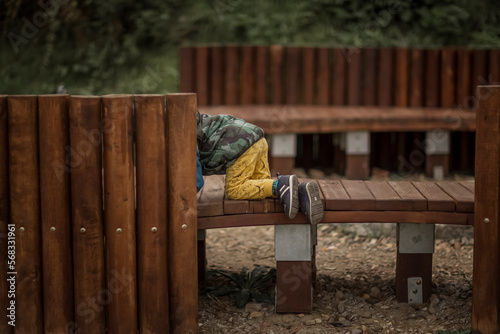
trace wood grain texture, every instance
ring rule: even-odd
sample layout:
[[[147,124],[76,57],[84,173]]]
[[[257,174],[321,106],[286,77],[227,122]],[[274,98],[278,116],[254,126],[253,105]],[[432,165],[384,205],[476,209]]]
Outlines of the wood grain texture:
[[[196,179],[192,176],[196,175],[196,94],[167,94],[166,99],[167,121],[167,165],[169,190],[168,195],[168,234],[169,296],[170,329],[172,333],[196,333],[198,329],[197,251],[197,226]]]
[[[315,79],[316,77],[317,97],[317,103],[321,105],[329,105],[330,79],[330,75],[331,73],[330,68],[329,49],[325,48],[317,48],[317,63],[316,72]]]
[[[48,333],[62,333],[68,330],[68,324],[74,323],[74,314],[72,252],[70,175],[66,169],[67,163],[69,140],[69,97],[65,95],[45,95],[38,98],[40,170],[41,220],[42,237],[43,277],[44,325],[44,331]],[[71,153],[76,161],[86,154],[82,146],[73,148]]]
[[[427,210],[427,202],[426,198],[422,196],[422,195],[410,182],[404,181],[397,182],[389,181],[389,185],[398,193],[402,200],[410,203],[410,210],[415,211],[423,211]]]
[[[106,263],[107,267],[107,287],[113,293],[113,297],[108,306],[108,333],[136,333],[138,328],[137,317],[137,295],[136,248],[134,177],[133,147],[134,143],[132,121],[133,98],[129,95],[108,95],[102,97],[103,108],[103,117],[110,127],[108,131],[103,129],[105,210]]]
[[[100,333],[106,330],[105,316],[106,312],[105,305],[99,302],[96,309],[90,301],[96,300],[103,301],[106,296],[101,295],[106,289],[105,277],[106,273],[105,262],[104,239],[102,164],[102,132],[111,130],[109,122],[101,119],[101,98],[96,96],[71,96],[70,118],[70,146],[76,150],[80,147],[84,153],[80,161],[76,161],[71,167],[71,188],[74,274],[75,280],[74,288],[75,308],[75,327],[85,333]]]
[[[347,105],[361,105],[361,51],[358,49],[349,49],[347,52],[347,82],[346,86],[347,92]]]
[[[423,50],[419,49],[411,49],[411,65],[410,73],[411,75],[410,94],[409,98],[411,107],[420,107],[423,105],[424,71],[424,54]]]
[[[313,265],[311,261],[276,261],[276,300],[275,307],[277,313],[286,313],[290,312],[297,313],[310,313],[312,310],[312,277]]]
[[[352,209],[350,197],[339,180],[318,180],[318,183],[323,194],[325,198],[325,210],[348,210]]]
[[[302,77],[300,81],[302,82],[301,97],[301,103],[306,104],[313,104],[315,101],[315,82],[314,78],[316,65],[315,62],[315,48],[307,47],[302,49]]]
[[[347,61],[344,52],[348,52],[344,49],[336,48],[333,51],[333,71],[332,75],[333,81],[332,89],[331,93],[332,97],[332,105],[344,105],[346,101],[346,86],[347,80],[346,75]]]
[[[286,88],[285,97],[285,102],[288,104],[297,104],[299,101],[300,79],[299,80],[300,68],[300,48],[296,47],[286,47],[286,64],[285,69],[286,77],[285,84]]]
[[[8,263],[7,253],[8,249],[8,225],[10,222],[9,182],[8,145],[8,132],[7,99],[7,95],[0,95],[0,157],[4,157],[0,162],[0,308],[6,312],[9,305],[8,292],[9,289],[7,281]],[[9,319],[5,318],[0,323],[0,333],[12,334],[14,328],[8,324]]]
[[[209,105],[209,91],[210,93],[209,84],[209,67],[208,48],[204,46],[199,46],[201,47],[196,47],[195,58],[196,78],[195,85],[198,101],[199,106]]]
[[[446,48],[441,51],[441,107],[450,108],[455,105],[456,87],[456,50],[451,48]]]
[[[218,105],[222,104],[223,100],[223,93],[224,91],[223,86],[224,76],[223,65],[224,61],[223,54],[224,56],[224,51],[223,47],[218,46],[210,47],[210,59],[211,63],[210,74],[210,87],[209,85],[210,93],[210,105]],[[190,92],[188,91],[182,91],[185,92]]]
[[[390,186],[388,182],[382,181],[366,181],[365,184],[375,198],[376,200],[376,210],[397,211],[402,210],[407,211],[411,210],[411,203],[407,201],[402,200],[396,191]]]
[[[490,85],[498,85],[500,82],[500,49],[489,50],[489,68],[488,81]]]
[[[424,106],[429,107],[438,107],[440,104],[440,91],[441,87],[440,80],[440,50],[434,49],[425,50],[425,81],[424,79],[425,89]]]
[[[238,48],[235,46],[225,46],[225,59],[224,88],[224,105],[233,105],[238,103],[238,77],[239,79],[238,70]],[[197,105],[200,105],[199,100]]]
[[[409,91],[408,93],[409,83],[409,65],[408,67],[409,59],[409,50],[405,48],[399,48],[395,50],[395,61],[394,96],[394,105],[404,107],[408,105],[408,99]]]
[[[264,46],[257,46],[256,49],[256,79],[255,96],[257,104],[266,104],[268,101],[268,78],[269,74],[268,67],[269,63],[268,54],[268,47]]]
[[[470,98],[471,98],[470,91],[471,93],[471,51],[468,49],[462,49],[457,50],[457,88],[456,97],[457,103],[460,108],[466,109],[472,107]]]
[[[342,180],[341,182],[343,186],[350,198],[352,207],[355,210],[376,210],[376,202],[375,198],[367,187],[365,183],[361,181],[355,180]]]
[[[394,70],[393,61],[394,63],[394,50],[391,48],[383,48],[379,50],[379,60],[378,83],[377,87],[378,103],[379,106],[388,106],[393,105],[393,97]]]
[[[243,105],[251,104],[254,102],[255,86],[255,73],[254,54],[255,48],[250,46],[243,46],[240,48],[241,52],[241,58],[240,91],[240,103]]]
[[[483,333],[495,333],[499,331],[500,291],[498,283],[500,279],[500,270],[499,266],[500,260],[500,231],[499,227],[500,211],[499,203],[500,199],[500,116],[497,109],[500,104],[500,86],[483,86],[478,88],[478,94],[485,96],[489,94],[488,98],[480,100],[478,111],[478,126],[476,134],[475,197],[474,242],[473,273],[472,330]],[[484,222],[485,217],[489,219],[489,223]]]
[[[474,212],[474,193],[470,191],[457,182],[447,181],[443,182],[438,182],[437,185],[451,197],[455,200],[456,206],[456,212],[466,212],[470,213]]]
[[[397,252],[396,269],[396,276],[395,280],[396,290],[396,297],[399,303],[400,302],[408,303],[408,288],[407,279],[411,277],[422,277],[422,296],[424,304],[428,302],[432,292],[432,254],[405,254]]]
[[[205,183],[202,189],[198,200],[197,209],[197,214],[199,217],[224,215],[224,204],[225,178],[222,176],[208,176],[204,178]]]
[[[430,211],[441,211],[450,212],[455,211],[455,203],[453,199],[442,190],[433,182],[411,182],[427,200],[427,209]]]
[[[377,80],[378,60],[378,50],[373,48],[362,48],[363,58],[363,63],[364,67],[363,72],[363,104],[369,106],[373,106],[377,105]]]
[[[270,47],[271,59],[271,104],[280,104],[284,102],[283,97],[283,87],[282,89],[283,81],[284,53],[284,49],[283,46],[277,45],[273,45]]]
[[[179,49],[180,75],[180,92],[195,92],[195,74],[194,69],[195,49],[192,47],[180,47]]]
[[[11,223],[16,225],[16,323],[16,332],[23,333],[43,333],[42,268],[42,260],[40,210],[38,136],[38,119],[37,96],[10,96],[7,99],[8,109],[10,201]]]
[[[137,220],[138,301],[139,333],[156,333],[163,332],[169,325],[168,287],[168,268],[167,249],[168,245],[167,224],[167,173],[165,127],[165,95],[136,95],[135,100],[136,130]]]

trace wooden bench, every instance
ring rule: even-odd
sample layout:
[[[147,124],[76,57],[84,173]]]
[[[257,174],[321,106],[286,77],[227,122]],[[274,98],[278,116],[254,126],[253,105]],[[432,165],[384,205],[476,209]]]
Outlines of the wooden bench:
[[[413,303],[422,303],[430,298],[432,287],[432,255],[434,248],[434,224],[472,225],[474,220],[474,181],[452,182],[401,182],[341,180],[318,180],[322,195],[325,213],[321,223],[348,223],[371,222],[398,223],[398,247],[396,277],[396,292],[398,300]],[[224,199],[224,179],[220,176],[205,177],[205,185],[198,197],[198,231],[217,228],[269,225],[275,225],[275,244],[277,276],[276,312],[310,312],[312,307],[312,296],[311,291],[314,274],[314,246],[316,242],[316,226],[309,226],[303,214],[292,220],[287,219],[278,200],[270,199],[259,201],[233,201]],[[205,261],[203,257],[204,239],[201,231],[199,245],[199,250],[201,255],[199,272],[203,275]]]
[[[475,93],[476,85],[500,81],[500,50],[438,49],[407,49],[395,48],[373,49],[357,49],[269,46],[229,46],[182,47],[180,51],[180,91],[197,92],[200,112],[210,114],[226,113],[235,115],[263,127],[269,136],[271,169],[287,175],[297,163],[304,168],[318,166],[345,174],[349,179],[367,179],[373,166],[408,173],[423,171],[429,176],[442,174],[446,176],[450,169],[472,170],[474,158],[475,107],[479,98]]]

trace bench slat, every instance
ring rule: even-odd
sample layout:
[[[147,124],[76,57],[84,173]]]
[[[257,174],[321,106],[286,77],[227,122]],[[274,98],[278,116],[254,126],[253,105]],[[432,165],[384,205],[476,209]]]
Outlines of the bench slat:
[[[468,189],[468,190],[474,194],[475,192],[475,182],[473,181],[460,181],[459,183],[464,187]]]
[[[323,219],[320,223],[364,223],[369,222],[392,223],[405,223],[428,224],[440,224],[463,225],[473,225],[473,214],[468,213],[446,212],[437,212],[425,211],[421,212],[409,211],[325,211]]]
[[[427,206],[429,211],[443,211],[448,212],[455,211],[455,203],[454,199],[449,196],[440,188],[433,182],[413,182],[413,184],[427,200]]]
[[[474,194],[464,187],[459,183],[449,181],[447,182],[438,182],[437,185],[450,196],[455,200],[456,204],[456,208],[457,212],[474,212]]]
[[[349,196],[345,190],[342,184],[339,180],[318,180],[318,183],[323,194],[325,198],[325,210],[351,210],[351,201]]]
[[[375,199],[363,181],[351,180],[342,180],[341,182],[345,189],[351,199],[351,210],[376,210],[376,201]]]
[[[403,200],[407,201],[412,205],[410,210],[415,211],[427,211],[427,201],[425,197],[423,197],[421,193],[413,186],[411,182],[403,181],[397,181],[399,182],[392,181],[388,181],[391,186],[398,194]]]
[[[226,215],[251,213],[252,211],[250,210],[249,201],[247,200],[231,200],[226,197],[228,196],[225,196],[223,201],[224,213]]]
[[[383,181],[366,181],[365,184],[375,198],[376,200],[376,210],[386,210],[401,211],[399,210],[407,211],[411,210],[411,202],[402,199],[392,187],[387,182]]]
[[[255,200],[249,201],[250,207],[250,211],[254,213],[254,214],[261,213],[273,213],[276,211],[275,206],[275,200],[273,199],[264,199],[262,200]]]
[[[205,183],[202,189],[201,195],[200,195],[197,207],[198,207],[198,217],[214,216],[223,215],[224,213],[224,207],[223,203],[224,193],[224,189],[225,185],[223,176],[218,176],[216,177],[205,177],[204,179]]]

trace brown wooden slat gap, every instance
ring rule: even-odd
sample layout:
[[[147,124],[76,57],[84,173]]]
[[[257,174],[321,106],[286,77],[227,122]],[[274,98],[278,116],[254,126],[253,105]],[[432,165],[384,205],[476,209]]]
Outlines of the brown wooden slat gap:
[[[268,58],[268,54],[269,48],[266,46],[257,46],[256,49],[256,94],[255,99],[257,104],[266,104],[268,101],[267,95],[269,90],[268,87],[268,65],[269,63]]]
[[[389,106],[393,105],[393,95],[394,69],[393,63],[394,61],[394,50],[391,48],[383,48],[379,50],[379,60],[378,83],[377,87],[378,103],[376,103],[380,106]]]
[[[389,185],[395,190],[402,199],[402,200],[406,201],[410,203],[410,210],[417,211],[427,211],[427,201],[425,197],[413,186],[411,182],[405,181],[393,182],[395,181],[389,181]]]
[[[458,107],[466,109],[472,107],[471,101],[472,101],[470,94],[471,84],[471,53],[469,49],[464,49],[462,48],[457,50],[457,92],[457,96],[456,98]]]
[[[224,105],[233,105],[238,104],[238,77],[239,79],[238,70],[238,48],[235,46],[225,46],[225,63],[224,84],[225,82],[224,91]]]
[[[199,106],[209,105],[209,58],[208,47],[197,47],[195,55],[196,55],[196,73],[195,84],[197,96],[197,101]]]
[[[358,210],[376,210],[376,201],[372,194],[366,186],[363,181],[351,180],[342,180],[341,182],[344,188],[351,199],[351,204],[353,209]]]
[[[240,87],[240,101],[242,105],[252,104],[254,102],[255,82],[255,73],[254,54],[255,48],[251,46],[244,46],[240,48],[241,52],[241,64]]]
[[[473,181],[460,181],[459,183],[464,187],[474,194],[475,192],[475,182]]]
[[[457,182],[446,181],[444,182],[437,182],[437,185],[451,197],[455,200],[456,206],[456,211],[461,212],[474,213],[474,194],[462,186]]]
[[[332,105],[344,105],[346,100],[346,72],[347,62],[346,55],[343,53],[347,52],[346,49],[335,48],[337,49],[333,49],[333,68],[332,79],[333,81],[331,94],[332,96]]]
[[[361,105],[361,53],[360,49],[353,48],[347,50],[347,88],[347,105]]]
[[[423,101],[424,73],[424,54],[423,50],[419,49],[411,49],[411,74],[410,97],[410,107],[419,107],[423,105]]]
[[[407,107],[408,103],[409,73],[408,58],[409,60],[409,50],[404,48],[399,48],[395,50],[395,63],[396,69],[394,86],[395,88],[394,105],[402,107]]]
[[[180,47],[179,54],[180,62],[180,92],[195,92],[195,73],[193,70],[195,67],[194,57],[195,51],[194,47]]]
[[[394,189],[390,186],[388,182],[384,181],[365,181],[365,184],[375,198],[376,200],[376,210],[398,211],[400,210],[407,211],[411,210],[411,203],[402,199]]]
[[[489,84],[496,84],[496,85],[500,84],[500,49],[489,50],[489,71],[488,80]]]
[[[302,77],[301,81],[302,83],[302,87],[301,91],[302,93],[301,102],[304,104],[313,104],[315,101],[315,87],[314,83],[315,65],[315,49],[311,47],[307,47],[302,49]]]
[[[470,96],[477,96],[476,90],[478,85],[488,85],[488,54],[487,50],[481,49],[479,50],[473,50],[472,55],[472,67],[471,86],[471,90],[469,93]],[[473,107],[476,108],[475,104]]]
[[[299,101],[299,97],[300,81],[299,77],[300,73],[300,47],[287,47],[286,50],[286,89],[286,97],[285,102],[288,104],[297,104]]]
[[[224,51],[223,47],[215,46],[210,48],[211,57],[211,64],[210,79],[211,83],[209,87],[210,89],[210,96],[211,94],[210,103],[212,105],[219,105],[223,103],[223,98],[222,100],[224,88],[223,89],[224,81],[224,74],[223,70],[224,58],[223,60]]]
[[[330,80],[330,68],[329,49],[325,48],[318,48],[317,51],[317,60],[316,75],[317,99],[317,103],[321,105],[329,105]]]
[[[440,79],[440,50],[434,49],[425,50],[425,91],[424,106],[429,107],[438,107],[440,104],[440,86],[441,88]]]
[[[377,74],[378,50],[373,48],[365,48],[367,49],[362,49],[364,69],[363,70],[363,105],[373,106],[377,104]]]
[[[456,211],[455,201],[443,191],[433,182],[411,182],[418,190],[427,200],[427,209],[430,211],[441,211],[452,212]]]
[[[284,102],[282,84],[283,86],[283,77],[284,55],[284,50],[283,46],[277,45],[272,45],[270,51],[271,49],[271,104],[281,104]]]
[[[455,86],[456,80],[455,76],[456,70],[456,50],[451,48],[444,48],[441,53],[441,107],[452,108],[455,104],[456,89]]]

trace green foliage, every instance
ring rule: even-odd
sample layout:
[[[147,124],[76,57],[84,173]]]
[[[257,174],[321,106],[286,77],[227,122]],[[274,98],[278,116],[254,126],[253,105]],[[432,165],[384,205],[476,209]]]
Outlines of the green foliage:
[[[213,297],[217,297],[232,294],[236,294],[236,307],[243,308],[252,298],[258,302],[273,303],[272,299],[267,295],[261,292],[276,275],[276,269],[269,269],[269,271],[264,267],[257,266],[250,272],[248,268],[243,268],[241,272],[228,274],[222,271],[216,270],[209,272],[211,274],[217,274],[222,276],[229,280],[229,284],[223,285],[208,289],[208,294]]]

